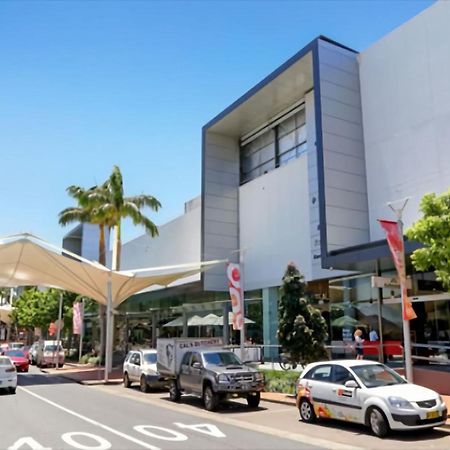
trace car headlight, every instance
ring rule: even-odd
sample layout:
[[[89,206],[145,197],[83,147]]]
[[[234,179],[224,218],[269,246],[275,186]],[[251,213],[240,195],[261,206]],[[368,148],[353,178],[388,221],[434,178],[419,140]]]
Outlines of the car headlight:
[[[258,372],[256,373],[255,373],[254,377],[255,381],[260,382],[264,380],[264,377],[262,373]]]
[[[229,381],[229,379],[227,375],[225,374],[220,374],[218,375],[217,376],[217,381],[220,383],[228,383]]]
[[[391,406],[395,408],[402,409],[414,409],[413,405],[408,401],[407,400],[400,397],[396,397],[392,396],[387,398]]]

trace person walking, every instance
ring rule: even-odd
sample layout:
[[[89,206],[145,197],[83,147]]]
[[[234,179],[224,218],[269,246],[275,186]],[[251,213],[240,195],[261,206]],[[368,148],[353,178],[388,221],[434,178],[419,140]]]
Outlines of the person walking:
[[[363,345],[364,339],[361,337],[363,333],[360,329],[357,329],[354,333],[355,346],[356,352],[356,359],[359,360],[363,359]]]
[[[375,329],[371,327],[369,334],[369,340],[372,341],[378,341],[379,339],[379,337],[376,330]]]

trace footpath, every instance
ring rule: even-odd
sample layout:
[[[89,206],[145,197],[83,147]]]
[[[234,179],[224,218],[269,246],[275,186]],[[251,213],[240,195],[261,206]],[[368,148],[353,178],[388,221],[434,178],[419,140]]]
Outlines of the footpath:
[[[66,363],[63,368],[51,368],[41,369],[42,372],[60,376],[83,385],[98,385],[105,384],[104,377],[104,368],[92,366],[86,364]],[[296,404],[294,395],[275,392],[261,392],[261,400],[277,403],[295,406]],[[114,367],[108,378],[108,384],[120,384],[123,382],[122,373],[122,367]],[[450,396],[441,395],[447,406],[448,411],[450,411]],[[446,427],[450,427],[450,416],[446,423]]]

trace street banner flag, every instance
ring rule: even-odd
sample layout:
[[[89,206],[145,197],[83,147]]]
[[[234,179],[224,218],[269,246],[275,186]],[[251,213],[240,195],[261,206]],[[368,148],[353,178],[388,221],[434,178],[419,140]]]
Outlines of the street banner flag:
[[[50,324],[48,330],[50,336],[52,336],[56,334],[57,332],[57,325],[53,322],[51,323]]]
[[[227,268],[227,273],[228,283],[231,301],[232,306],[233,318],[232,322],[234,330],[242,330],[244,321],[243,294],[241,289],[240,278],[240,269],[239,264],[228,263]]]
[[[77,302],[73,304],[73,334],[81,335],[82,333],[82,306],[81,302]]]
[[[380,224],[386,233],[386,237],[400,281],[400,286],[402,294],[403,308],[402,307],[403,315],[403,320],[411,320],[417,318],[417,316],[407,295],[407,289],[405,265],[404,244],[403,236],[399,232],[398,222],[379,219]]]

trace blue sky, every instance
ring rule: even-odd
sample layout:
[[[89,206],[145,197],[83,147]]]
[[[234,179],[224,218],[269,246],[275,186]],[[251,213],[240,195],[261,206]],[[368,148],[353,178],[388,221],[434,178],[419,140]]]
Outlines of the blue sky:
[[[151,218],[160,225],[183,213],[184,202],[201,193],[201,127],[315,37],[323,34],[360,52],[434,2],[417,0],[363,1],[149,1],[0,1],[0,100],[1,204],[0,236],[21,232],[31,232],[58,245],[69,228],[61,228],[57,222],[58,212],[73,204],[64,189],[72,184],[88,187],[106,180],[114,164],[121,166],[126,194],[131,195],[145,193],[155,195],[164,207]],[[124,223],[124,241],[138,236],[143,230]]]

